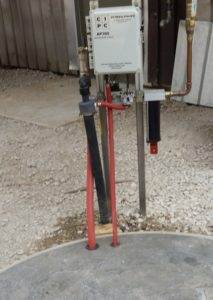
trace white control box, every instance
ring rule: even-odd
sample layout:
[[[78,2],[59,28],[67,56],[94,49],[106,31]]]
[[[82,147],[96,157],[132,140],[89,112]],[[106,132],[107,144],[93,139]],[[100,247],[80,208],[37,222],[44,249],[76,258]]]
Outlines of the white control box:
[[[93,52],[94,70],[95,74],[111,74],[132,73],[136,73],[137,71],[142,69],[142,37],[140,27],[141,29],[141,8],[132,6],[124,7],[98,8],[90,11],[91,29],[91,33]]]

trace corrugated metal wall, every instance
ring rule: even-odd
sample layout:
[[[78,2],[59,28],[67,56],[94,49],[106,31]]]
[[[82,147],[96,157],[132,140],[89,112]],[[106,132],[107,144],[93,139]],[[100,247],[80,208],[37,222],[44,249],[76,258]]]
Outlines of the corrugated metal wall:
[[[61,73],[67,73],[69,70],[69,65],[72,70],[78,70],[77,49],[77,35],[74,0],[0,0],[0,65],[4,66],[19,67],[43,70],[49,70]]]

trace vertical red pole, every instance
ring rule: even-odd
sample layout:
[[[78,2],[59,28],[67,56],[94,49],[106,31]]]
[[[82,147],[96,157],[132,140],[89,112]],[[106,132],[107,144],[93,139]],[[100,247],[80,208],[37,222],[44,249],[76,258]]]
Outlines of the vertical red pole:
[[[95,250],[97,247],[95,234],[95,230],[94,211],[94,179],[92,171],[92,163],[89,148],[87,145],[87,215],[88,235],[88,242],[87,249],[90,250]]]
[[[111,197],[112,215],[113,235],[113,241],[112,243],[114,247],[118,247],[118,242],[117,223],[116,204],[116,200],[115,181],[115,164],[114,145],[114,140],[113,111],[111,108],[108,108],[108,112],[109,140],[110,160],[110,171],[111,191]],[[112,104],[112,101],[111,88],[109,84],[107,84],[106,89],[107,102]]]

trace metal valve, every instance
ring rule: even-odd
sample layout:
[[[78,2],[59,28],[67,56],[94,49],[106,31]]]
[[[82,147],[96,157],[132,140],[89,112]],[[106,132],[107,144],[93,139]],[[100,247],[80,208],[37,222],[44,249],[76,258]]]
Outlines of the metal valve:
[[[135,96],[135,93],[130,91],[128,91],[121,94],[121,103],[126,106],[129,106],[133,104]]]

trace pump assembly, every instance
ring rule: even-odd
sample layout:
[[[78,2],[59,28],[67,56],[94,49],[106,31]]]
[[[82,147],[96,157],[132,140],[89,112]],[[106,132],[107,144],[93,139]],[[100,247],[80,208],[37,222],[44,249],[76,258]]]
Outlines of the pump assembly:
[[[146,107],[147,131],[147,141],[150,145],[150,153],[156,155],[158,151],[158,143],[161,139],[160,126],[160,101],[175,96],[184,95],[190,92],[192,84],[192,45],[195,23],[197,0],[186,0],[186,13],[187,51],[187,82],[185,91],[166,91],[162,89],[144,89],[143,68],[143,29],[142,22],[143,8],[141,0],[133,0],[131,6],[99,8],[99,1],[90,1],[90,15],[86,17],[87,33],[87,47],[79,48],[80,74],[80,93],[83,101],[79,104],[81,114],[83,115],[88,145],[87,150],[87,199],[88,249],[93,250],[97,248],[95,233],[94,208],[94,180],[97,193],[101,224],[109,224],[112,220],[112,231],[113,235],[112,244],[115,248],[119,245],[118,237],[116,207],[115,170],[114,135],[113,110],[128,110],[136,102],[136,114],[138,157],[139,191],[140,210],[142,214],[146,215],[145,186],[145,165],[144,142],[144,111]],[[98,143],[94,115],[99,109],[103,158],[103,168]],[[92,69],[96,78],[97,92],[96,98],[90,95],[91,80],[89,74]],[[161,20],[160,27],[170,22],[172,6],[171,1],[167,1],[168,9],[167,20]],[[127,83],[125,87],[117,80],[125,75],[127,79]],[[129,77],[134,78],[134,88],[130,88]]]

